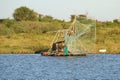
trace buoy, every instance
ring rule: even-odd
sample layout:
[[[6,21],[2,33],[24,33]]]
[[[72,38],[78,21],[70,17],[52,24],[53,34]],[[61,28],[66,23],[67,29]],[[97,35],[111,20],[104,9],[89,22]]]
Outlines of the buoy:
[[[99,52],[104,53],[108,50],[105,49],[100,49]]]

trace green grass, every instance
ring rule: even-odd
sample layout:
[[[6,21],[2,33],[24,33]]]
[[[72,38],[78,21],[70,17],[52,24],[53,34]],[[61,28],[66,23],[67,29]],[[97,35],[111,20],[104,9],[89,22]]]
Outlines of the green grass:
[[[99,49],[105,49],[108,51],[105,53],[116,53],[114,54],[119,53],[120,53],[120,26],[119,28],[120,25],[116,26],[112,26],[111,28],[111,24],[109,28],[109,26],[102,27],[104,28],[99,28],[97,29],[96,42],[96,46],[95,53],[99,53]]]
[[[44,50],[49,49],[51,41],[53,40],[51,39],[55,36],[52,34],[47,35],[49,34],[37,34],[39,35],[35,34],[27,34],[23,33],[25,34],[17,34],[13,35],[8,38],[8,36],[1,36],[0,41],[0,53],[35,53],[35,52]]]
[[[70,25],[70,23],[64,22],[38,22],[26,21],[22,21],[20,22],[15,22],[9,25],[7,23],[7,26],[2,23],[0,23],[0,53],[13,53],[11,54],[17,53],[21,53],[19,54],[25,53],[23,54],[27,53],[32,54],[36,52],[48,50],[50,48],[50,44],[52,41],[55,34],[56,33],[46,33],[50,31],[55,31],[61,29],[65,29],[69,27]],[[97,28],[96,26],[97,31],[96,36],[96,41],[95,48],[93,53],[99,53],[99,49],[105,49],[108,51],[105,53],[120,53],[120,23],[115,23],[109,22],[109,25],[107,22],[101,23],[103,22],[97,22]]]

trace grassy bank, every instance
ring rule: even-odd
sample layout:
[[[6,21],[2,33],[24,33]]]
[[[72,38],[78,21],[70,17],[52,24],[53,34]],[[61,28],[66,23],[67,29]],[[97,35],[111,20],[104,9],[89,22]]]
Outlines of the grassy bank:
[[[105,49],[108,51],[105,53],[116,53],[114,54],[119,53],[120,53],[120,23],[111,22],[107,22],[101,23],[102,22],[97,22],[96,29],[97,27],[96,32],[96,41],[95,52],[98,53],[99,53],[99,50],[101,49]]]
[[[49,34],[30,34],[23,33],[19,34],[15,34],[10,36],[0,36],[0,53],[33,53],[37,52],[41,50],[44,50],[49,49],[51,40],[53,38],[53,34],[47,35]]]
[[[68,22],[60,22],[56,21],[50,22],[41,22],[23,21],[17,22],[13,20],[9,20],[7,21],[2,22],[4,23],[0,23],[0,53],[31,53],[31,54],[33,53],[42,51],[47,50],[50,48],[50,44],[55,34],[56,33],[46,33],[50,31],[55,31],[61,29],[65,29],[69,27],[70,25],[70,23]],[[99,53],[99,50],[101,49],[105,49],[108,51],[105,53],[120,53],[120,23],[110,22],[97,22],[96,27],[96,40],[95,49],[93,53]]]

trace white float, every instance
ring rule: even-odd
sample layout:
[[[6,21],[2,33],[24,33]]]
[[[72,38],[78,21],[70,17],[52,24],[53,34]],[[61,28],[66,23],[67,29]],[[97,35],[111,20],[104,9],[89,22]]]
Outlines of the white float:
[[[105,49],[100,49],[99,52],[104,53],[108,50]]]

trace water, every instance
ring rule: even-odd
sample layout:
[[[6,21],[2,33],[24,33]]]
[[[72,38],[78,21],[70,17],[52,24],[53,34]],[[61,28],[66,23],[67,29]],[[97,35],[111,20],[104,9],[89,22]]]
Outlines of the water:
[[[41,56],[38,54],[1,54],[0,57],[0,80],[120,80],[120,55],[114,54],[115,55],[109,54],[90,54],[84,57],[76,56],[78,57],[55,57],[45,56]]]

